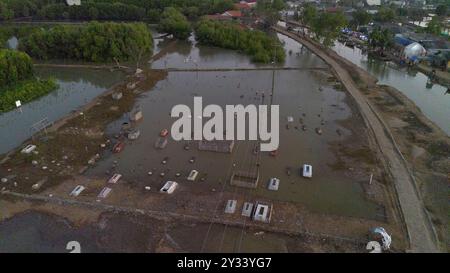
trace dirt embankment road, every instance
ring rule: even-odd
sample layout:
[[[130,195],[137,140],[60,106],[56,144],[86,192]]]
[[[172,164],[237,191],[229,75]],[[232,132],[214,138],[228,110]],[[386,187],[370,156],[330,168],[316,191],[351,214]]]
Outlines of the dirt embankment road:
[[[274,30],[291,38],[301,43],[331,66],[335,73],[357,104],[364,119],[375,139],[379,148],[383,155],[394,183],[404,220],[407,230],[410,243],[410,251],[415,252],[439,252],[432,225],[426,212],[419,194],[413,177],[387,126],[365,96],[361,92],[349,73],[335,58],[340,58],[337,56],[331,56],[318,45],[316,43],[304,38],[281,27],[275,26]]]

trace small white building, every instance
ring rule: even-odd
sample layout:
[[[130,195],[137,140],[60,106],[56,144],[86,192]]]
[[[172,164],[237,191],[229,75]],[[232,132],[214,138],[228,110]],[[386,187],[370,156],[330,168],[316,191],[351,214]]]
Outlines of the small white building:
[[[271,178],[269,181],[268,189],[272,191],[277,191],[279,189],[280,179],[276,178]]]
[[[122,175],[120,174],[114,174],[108,181],[108,183],[113,184],[115,184],[121,179]]]
[[[101,192],[99,193],[98,198],[103,198],[103,199],[107,197],[109,195],[112,190],[112,189],[108,187],[104,187],[106,188],[103,188]]]
[[[172,194],[178,186],[178,183],[173,181],[167,181],[164,185],[160,190],[161,193]]]
[[[191,182],[195,181],[199,173],[197,170],[192,170],[187,178],[188,181],[193,181]]]
[[[28,145],[24,148],[21,151],[22,154],[29,154],[34,151],[37,147],[36,145],[30,145],[32,144]]]
[[[81,0],[66,0],[66,4],[69,6],[80,6],[81,4]]]
[[[308,178],[312,178],[312,166],[307,164],[304,164],[303,167],[303,177]]]
[[[228,200],[225,208],[225,213],[230,214],[236,213],[235,212],[237,204],[237,200]]]
[[[72,196],[76,197],[80,195],[82,191],[83,192],[85,189],[85,187],[81,185],[77,185],[79,186],[76,186],[70,194],[70,196]]]
[[[272,211],[272,205],[267,204],[257,203],[256,206],[256,208],[253,215],[253,220],[262,222],[267,223],[269,223],[271,219]]]
[[[254,204],[249,202],[245,202],[242,209],[242,216],[249,217],[251,217],[254,205]]]

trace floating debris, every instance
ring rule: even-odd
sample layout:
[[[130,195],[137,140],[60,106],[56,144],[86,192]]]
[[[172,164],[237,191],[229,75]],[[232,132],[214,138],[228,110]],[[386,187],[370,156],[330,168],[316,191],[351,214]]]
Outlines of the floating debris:
[[[162,137],[158,138],[158,139],[155,144],[155,148],[162,149],[164,149],[166,146],[168,142],[167,138],[163,138]]]
[[[151,187],[149,186],[145,186],[145,190],[150,191],[151,189]]]
[[[113,100],[120,100],[123,96],[122,92],[114,92],[112,95]]]
[[[167,162],[169,158],[170,157],[165,157],[162,161],[161,163],[164,165],[168,163]]]
[[[160,136],[161,137],[166,137],[169,133],[168,129],[163,129],[162,131],[161,129]]]
[[[113,153],[119,153],[123,150],[125,146],[125,142],[119,141],[119,142],[115,144],[112,150]]]
[[[153,175],[153,172],[149,171],[147,174],[150,176]]]
[[[141,134],[141,131],[137,130],[139,129],[136,129],[128,131],[128,135],[127,136],[129,140],[134,140],[138,139]]]
[[[130,120],[134,122],[136,122],[142,119],[143,118],[143,114],[141,110],[138,110],[134,111],[131,115]]]
[[[303,125],[302,128],[303,131],[306,131],[307,129],[306,125]]]
[[[7,183],[8,181],[8,179],[6,178],[1,178],[0,182],[1,181],[3,183]]]
[[[291,167],[286,167],[286,172],[289,177],[291,174]]]
[[[315,130],[317,134],[322,135],[323,131],[321,130],[323,129],[317,128]]]
[[[29,154],[34,151],[37,147],[36,145],[27,145],[23,150],[22,148],[21,153],[24,154]]]
[[[197,158],[193,157],[189,160],[190,163],[194,163],[196,159]]]
[[[291,116],[288,116],[287,118],[287,122],[293,122],[294,120],[295,119]]]

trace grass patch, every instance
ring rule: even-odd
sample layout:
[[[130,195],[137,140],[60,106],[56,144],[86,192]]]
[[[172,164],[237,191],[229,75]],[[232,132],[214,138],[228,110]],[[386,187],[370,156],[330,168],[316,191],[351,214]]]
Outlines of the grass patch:
[[[0,112],[6,112],[11,110],[15,108],[15,101],[19,100],[23,103],[21,104],[26,103],[36,99],[53,91],[58,87],[54,79],[48,79],[44,80],[38,79],[29,79],[21,82],[17,84],[11,85],[0,89]]]

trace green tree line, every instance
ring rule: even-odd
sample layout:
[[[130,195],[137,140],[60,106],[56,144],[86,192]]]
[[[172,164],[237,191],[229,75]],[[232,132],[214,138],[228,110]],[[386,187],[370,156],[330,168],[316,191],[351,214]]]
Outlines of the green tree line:
[[[314,38],[325,46],[329,47],[333,45],[335,40],[339,37],[341,31],[348,23],[344,15],[340,12],[335,13],[319,12],[315,7],[311,5],[307,5],[303,11],[303,23],[310,26],[310,30],[314,33]]]
[[[165,9],[161,17],[158,27],[158,31],[167,33],[172,34],[175,38],[182,39],[187,39],[189,36],[191,31],[191,27],[185,16],[180,12],[176,8],[170,7]]]
[[[31,58],[25,53],[13,50],[1,49],[0,52],[0,112],[4,112],[13,109],[15,106],[15,101],[19,100],[23,103],[30,101],[47,93],[55,89],[57,86],[54,80],[40,80],[35,77]]]
[[[20,42],[19,49],[27,53],[34,58],[43,60],[56,59],[70,59],[81,60],[89,62],[119,62],[138,61],[144,55],[151,53],[153,46],[153,40],[148,28],[144,23],[114,23],[110,22],[106,23],[92,22],[82,25],[60,25],[47,29],[40,29],[25,37]]]
[[[220,22],[204,19],[195,25],[195,32],[197,39],[200,43],[239,51],[249,55],[254,62],[269,63],[274,60],[277,62],[283,62],[285,58],[285,52],[280,42],[261,31],[244,29],[236,24],[228,22]]]
[[[0,20],[6,20],[23,17],[31,16],[35,18],[49,20],[60,20],[64,19],[77,20],[145,20],[157,23],[166,7],[173,7],[179,10],[190,19],[195,19],[203,15],[208,14],[221,13],[227,10],[233,9],[234,0],[88,0],[82,1],[82,6],[68,6],[64,0],[2,0],[0,3]]]

